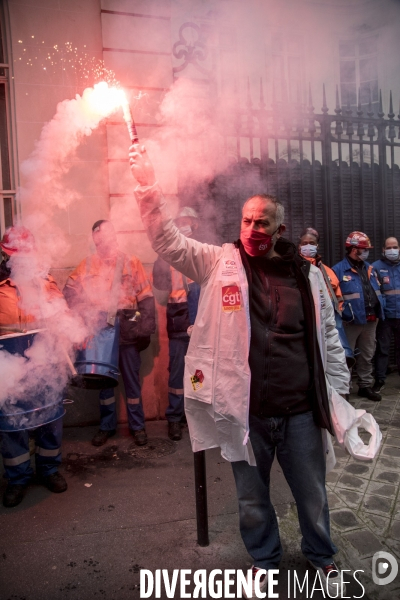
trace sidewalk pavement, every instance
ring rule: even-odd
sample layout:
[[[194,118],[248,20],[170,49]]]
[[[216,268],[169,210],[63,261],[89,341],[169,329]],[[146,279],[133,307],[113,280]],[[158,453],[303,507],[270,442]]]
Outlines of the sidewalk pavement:
[[[0,600],[135,600],[140,598],[140,570],[172,569],[248,569],[252,565],[239,534],[236,494],[230,464],[221,459],[219,449],[206,452],[210,545],[204,548],[197,546],[193,461],[187,429],[181,442],[172,442],[168,439],[166,421],[147,422],[149,441],[148,447],[137,448],[124,426],[100,449],[89,444],[96,427],[66,428],[64,432],[62,471],[68,482],[68,492],[57,495],[36,484],[30,486],[23,502],[13,510],[0,507]],[[351,397],[352,402],[371,411],[380,424],[384,437],[379,457],[374,462],[356,462],[338,448],[338,464],[327,478],[333,538],[340,551],[336,557],[341,569],[362,569],[365,573],[357,575],[367,592],[363,596],[361,586],[352,580],[348,586],[347,597],[380,600],[400,598],[400,575],[390,585],[380,586],[371,582],[372,555],[379,550],[385,550],[400,559],[400,501],[397,497],[400,472],[400,380],[395,374],[389,377],[381,404]],[[271,480],[271,494],[279,519],[284,555],[280,568],[278,591],[280,600],[313,598],[319,600],[324,597],[321,591],[312,592],[315,573],[308,569],[309,587],[294,596],[292,587],[288,590],[288,578],[295,569],[300,582],[307,574],[307,564],[300,550],[300,535],[294,502],[279,466],[275,462]],[[5,489],[4,479],[0,484],[0,495]],[[167,597],[162,586],[161,598]],[[182,598],[178,588],[175,598]]]
[[[400,499],[399,495],[400,467],[400,378],[396,373],[388,377],[383,391],[381,402],[373,402],[360,398],[355,394],[351,394],[350,401],[357,408],[362,408],[373,414],[380,427],[383,437],[379,454],[374,461],[356,461],[340,449],[336,453],[338,461],[335,468],[327,477],[327,483],[332,529],[340,551],[337,557],[339,562],[350,566],[352,570],[361,569],[365,571],[363,581],[370,599],[384,600],[400,598],[400,573],[391,584],[383,586],[372,583],[372,556],[378,551],[390,552],[399,562],[400,558]],[[361,434],[364,439],[368,438],[368,434]]]

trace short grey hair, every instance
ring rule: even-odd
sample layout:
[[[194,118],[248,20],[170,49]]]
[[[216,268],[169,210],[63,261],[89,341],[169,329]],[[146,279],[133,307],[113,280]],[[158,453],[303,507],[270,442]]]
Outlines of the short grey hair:
[[[247,199],[244,204],[242,210],[243,210],[246,204],[251,200],[256,198],[260,198],[271,202],[275,205],[276,211],[276,216],[275,214],[276,221],[278,226],[282,225],[284,222],[285,213],[283,204],[279,202],[275,196],[267,194],[255,194],[255,195]]]

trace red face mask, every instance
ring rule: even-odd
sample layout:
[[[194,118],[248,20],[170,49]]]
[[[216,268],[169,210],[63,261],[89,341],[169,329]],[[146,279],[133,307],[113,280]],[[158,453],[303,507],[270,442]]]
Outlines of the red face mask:
[[[265,233],[257,230],[251,229],[250,228],[241,230],[240,235],[240,239],[242,243],[247,254],[251,256],[263,256],[267,254],[271,249],[273,245],[273,235],[279,230],[279,226],[271,235]]]

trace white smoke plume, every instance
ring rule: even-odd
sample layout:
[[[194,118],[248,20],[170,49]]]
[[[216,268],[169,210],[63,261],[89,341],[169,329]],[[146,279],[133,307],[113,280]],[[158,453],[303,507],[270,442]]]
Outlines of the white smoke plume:
[[[63,177],[69,170],[71,166],[71,160],[83,138],[92,134],[93,130],[97,128],[101,121],[119,108],[123,99],[123,91],[117,88],[110,88],[104,81],[91,88],[86,88],[81,96],[77,94],[75,99],[64,100],[58,104],[55,116],[43,128],[39,139],[30,157],[22,163],[21,168],[24,183],[19,192],[19,199],[22,204],[36,204],[38,198],[46,197],[46,204],[52,207],[67,208],[77,197],[76,191],[66,189],[63,183]]]
[[[5,338],[0,337],[0,405],[4,414],[14,413],[11,405],[22,402],[27,410],[40,409],[61,399],[71,373],[71,363],[76,345],[80,345],[91,332],[78,315],[71,312],[62,296],[49,292],[49,284],[45,279],[54,257],[57,253],[66,251],[68,245],[60,230],[55,227],[52,217],[54,210],[67,208],[78,197],[74,190],[66,188],[63,179],[71,166],[74,155],[83,138],[90,135],[103,119],[117,110],[124,99],[123,91],[117,88],[110,88],[103,82],[85,90],[81,96],[59,103],[55,116],[44,126],[33,153],[22,165],[23,185],[19,191],[19,198],[24,216],[24,226],[31,230],[36,241],[30,252],[12,254],[8,262],[11,272],[11,277],[18,290],[18,309],[29,316],[28,329],[42,329],[23,356],[5,351]],[[38,421],[34,412],[18,418],[20,428],[39,426],[41,417],[39,410]]]
[[[0,335],[0,379],[2,383],[0,390],[0,405],[6,415],[15,411],[10,407],[16,402],[23,402],[27,410],[44,406],[60,398],[71,374],[70,364],[74,354],[74,345],[82,343],[90,332],[80,318],[69,310],[65,301],[61,294],[52,290],[46,278],[48,272],[43,270],[43,262],[36,248],[24,255],[13,254],[8,261],[11,271],[12,282],[16,287],[19,300],[18,308],[22,317],[20,323],[15,323],[9,331],[22,334],[27,331],[39,329],[40,333],[34,338],[31,345],[25,352],[25,358],[18,354],[12,354],[6,351],[7,345],[11,340]],[[41,423],[31,422],[32,427]],[[15,341],[27,338],[14,338]]]
[[[58,104],[56,114],[43,128],[31,156],[23,162],[20,169],[23,183],[18,192],[18,197],[24,216],[24,223],[33,233],[42,256],[48,267],[55,262],[51,259],[67,254],[68,244],[60,228],[56,226],[52,217],[56,209],[66,209],[75,201],[79,200],[79,193],[66,185],[65,177],[71,168],[77,150],[84,138],[90,136],[103,120],[119,109],[124,99],[124,91],[115,87],[108,87],[107,83],[101,81],[92,88],[86,88],[81,96],[77,94],[74,99],[66,99]]]
[[[195,199],[197,209],[201,207],[201,215],[209,224],[214,217],[213,208],[200,197],[198,186],[213,180],[216,174],[223,172],[227,165],[226,155],[223,151],[224,139],[220,132],[219,119],[219,109],[213,98],[200,93],[198,84],[189,79],[182,78],[176,80],[166,93],[158,109],[156,120],[160,126],[153,131],[150,137],[140,138],[140,143],[144,144],[155,169],[156,176],[162,188],[166,192],[175,189],[179,170],[179,187],[186,190],[188,204],[192,205]],[[133,197],[128,197],[112,205],[110,217],[117,229],[125,230],[127,222],[132,225],[137,213],[136,202]],[[126,155],[126,135],[124,130],[114,144],[119,148],[119,155]],[[136,184],[129,173],[129,184],[133,190]]]

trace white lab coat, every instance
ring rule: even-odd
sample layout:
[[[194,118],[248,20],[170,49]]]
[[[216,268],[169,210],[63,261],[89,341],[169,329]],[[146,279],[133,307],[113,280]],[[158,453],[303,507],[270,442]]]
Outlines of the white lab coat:
[[[172,221],[160,189],[156,184],[151,187],[137,187],[135,192],[144,224],[153,248],[161,257],[175,268],[201,285],[201,291],[197,316],[186,357],[184,382],[185,398],[185,409],[193,452],[220,446],[222,456],[230,462],[244,460],[254,466],[255,460],[249,437],[249,418],[250,369],[248,362],[250,339],[250,324],[248,286],[246,275],[238,249],[232,244],[225,244],[221,247],[198,242],[182,235]],[[349,389],[349,373],[336,329],[333,309],[329,294],[319,269],[311,265],[309,277],[316,312],[318,339],[329,390],[331,385],[340,394],[347,394]],[[323,430],[329,470],[335,463],[330,434]]]

